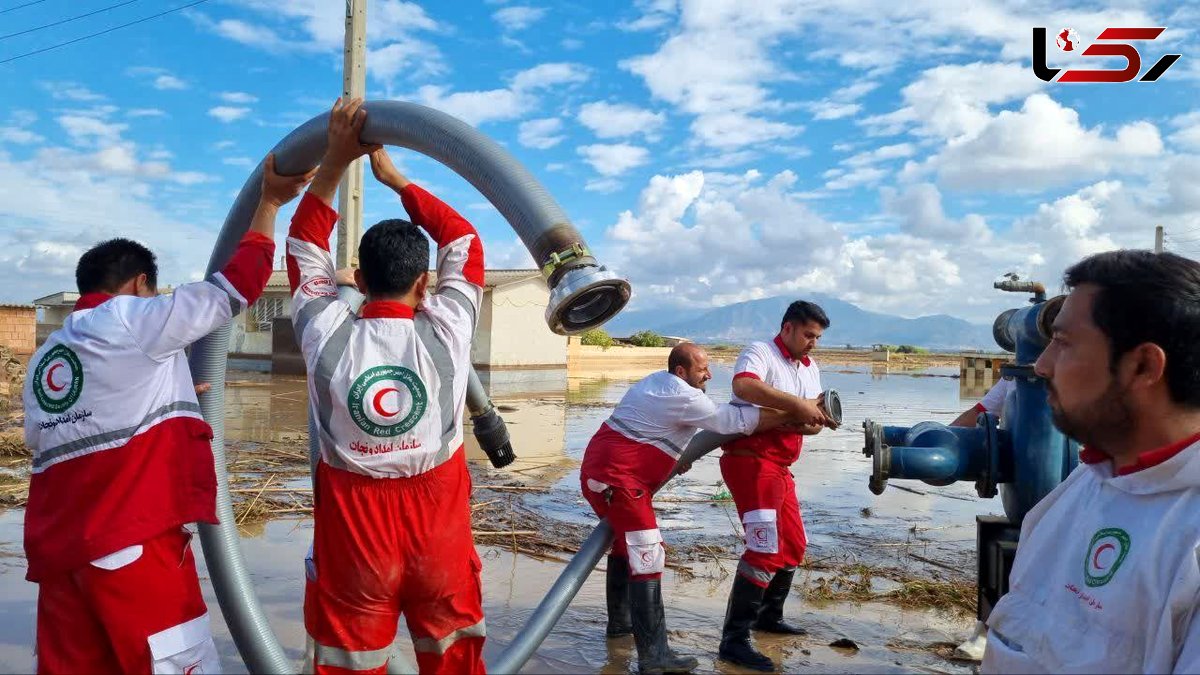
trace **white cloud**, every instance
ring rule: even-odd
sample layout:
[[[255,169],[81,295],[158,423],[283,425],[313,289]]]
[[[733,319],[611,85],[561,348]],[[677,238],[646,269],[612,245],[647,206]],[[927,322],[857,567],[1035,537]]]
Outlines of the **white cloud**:
[[[987,244],[993,233],[982,216],[971,214],[960,220],[950,219],[944,212],[941,193],[935,185],[926,183],[909,186],[903,193],[886,187],[881,194],[885,212],[899,219],[903,231],[908,234],[940,241],[972,242],[981,245]]]
[[[188,88],[186,82],[172,75],[163,74],[155,78],[153,85],[157,90],[183,90]]]
[[[127,124],[108,122],[101,118],[78,113],[60,115],[56,120],[59,124],[76,143],[84,145],[113,143],[118,140],[123,132],[129,128]]]
[[[519,72],[510,79],[510,88],[479,91],[451,92],[447,87],[436,85],[424,85],[417,90],[415,97],[423,103],[459,118],[472,125],[517,119],[539,106],[538,92],[544,89],[586,81],[589,76],[588,70],[578,64],[564,63],[546,63]]]
[[[12,126],[0,126],[0,143],[4,143],[22,145],[41,143],[45,140],[43,136],[24,128]]]
[[[1170,137],[1171,141],[1192,150],[1200,151],[1200,110],[1177,116],[1171,120],[1171,125],[1177,129]]]
[[[250,109],[245,107],[222,106],[218,106],[209,109],[208,114],[213,117],[225,123],[230,123],[238,120],[244,117],[250,113]]]
[[[271,0],[241,0],[239,4],[259,14],[260,22],[225,19],[215,21],[200,13],[193,13],[192,17],[200,26],[226,38],[254,48],[275,52],[340,53],[344,45],[344,4],[327,0],[292,0],[282,3]],[[398,0],[373,0],[369,8],[367,25],[369,78],[387,84],[400,75],[429,76],[445,72],[444,57],[436,44],[421,38],[420,34],[443,32],[444,28],[417,3]]]
[[[531,107],[520,93],[507,89],[448,93],[447,87],[427,85],[418,89],[416,97],[424,104],[456,117],[469,124],[477,126],[489,122],[516,119],[522,115]]]
[[[105,96],[94,92],[84,86],[71,82],[41,82],[40,86],[56,100],[62,100],[88,103],[106,100]]]
[[[782,122],[776,122],[736,112],[706,114],[697,118],[691,125],[692,132],[699,141],[711,147],[722,149],[731,149],[758,144],[778,141],[796,136],[803,131],[803,127]]]
[[[561,143],[566,137],[561,134],[562,128],[562,121],[557,118],[544,118],[524,122],[519,126],[518,139],[523,146],[538,149],[549,149]]]
[[[861,166],[848,171],[840,170],[827,171],[825,177],[831,179],[824,185],[827,190],[843,190],[865,185],[869,185],[877,183],[889,174],[886,170],[870,166]]]
[[[545,63],[518,73],[512,80],[513,88],[520,91],[530,91],[570,84],[577,84],[587,81],[589,77],[589,70],[583,65],[571,63]]]
[[[635,4],[642,13],[639,17],[631,21],[623,21],[618,23],[618,29],[633,32],[654,30],[664,27],[670,23],[678,13],[678,0],[635,0]]]
[[[134,108],[126,111],[126,116],[130,118],[164,117],[168,116],[166,112],[157,108]]]
[[[577,151],[597,172],[606,177],[612,177],[620,175],[632,169],[645,164],[649,161],[649,151],[645,148],[622,143],[620,144],[596,144],[579,147]]]
[[[247,157],[227,157],[222,159],[222,163],[226,165],[242,168],[253,168],[256,164],[255,160]]]
[[[217,96],[226,103],[235,104],[239,104],[243,105],[258,102],[259,98],[249,93],[241,92],[222,92]]]
[[[622,189],[624,185],[620,180],[613,178],[595,178],[587,181],[584,186],[584,191],[606,194],[614,193]]]
[[[622,138],[640,134],[652,140],[667,121],[665,114],[648,110],[627,104],[615,104],[604,102],[593,102],[582,105],[578,117],[579,121],[594,132],[598,138]]]
[[[1069,184],[1128,168],[1132,163],[1160,155],[1164,148],[1158,129],[1148,122],[1133,122],[1117,129],[1115,135],[1106,137],[1100,128],[1087,129],[1081,126],[1077,112],[1061,105],[1043,93],[1028,97],[1019,111],[1001,111],[967,140],[949,145],[929,164],[947,186],[968,188],[1001,189],[1044,189],[1049,186]]]
[[[1020,100],[1041,90],[1046,83],[1030,75],[1027,65],[1021,64],[975,62],[963,65],[943,65],[924,71],[916,81],[903,88],[902,95],[907,105],[897,111],[864,119],[861,123],[878,133],[893,134],[914,125],[918,133],[951,139],[978,134],[992,119],[988,107]]]
[[[844,164],[851,166],[864,166],[895,159],[911,157],[915,154],[915,147],[909,143],[898,144],[882,146],[870,151],[859,153],[844,160]]]
[[[862,108],[861,104],[851,103],[840,103],[829,101],[822,101],[811,105],[811,109],[815,120],[831,120],[855,116]]]
[[[502,8],[493,14],[493,18],[502,26],[505,31],[514,32],[524,30],[545,17],[549,11],[545,8],[516,5]]]

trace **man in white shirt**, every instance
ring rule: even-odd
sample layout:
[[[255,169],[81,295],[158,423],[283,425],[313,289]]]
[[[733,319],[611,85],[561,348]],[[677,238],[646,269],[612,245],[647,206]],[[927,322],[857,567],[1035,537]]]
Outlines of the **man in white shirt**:
[[[990,615],[988,645],[982,668],[986,673],[1200,672],[1200,409],[1200,263],[1169,253],[1117,251],[1091,256],[1066,271],[1065,280],[1071,291],[1054,323],[1053,340],[1034,366],[1038,375],[1049,381],[1049,405],[1058,428],[1085,446],[1079,467],[1025,516],[1009,589]]]
[[[1011,378],[1003,377],[992,386],[978,403],[964,412],[950,424],[950,426],[963,427],[975,427],[979,415],[986,412],[998,417],[1003,416],[1007,396],[1015,388],[1015,383]]]
[[[607,518],[614,531],[614,543],[607,567],[608,637],[616,637],[633,633],[638,651],[640,672],[690,672],[699,665],[695,658],[676,655],[667,644],[660,580],[665,564],[665,554],[651,501],[652,495],[669,477],[685,447],[699,428],[721,434],[748,434],[775,428],[788,422],[818,423],[825,418],[814,401],[789,412],[726,404],[718,406],[705,393],[707,380],[711,379],[706,352],[694,343],[684,343],[671,350],[666,371],[658,371],[633,385],[588,444],[581,469],[582,494],[600,517]]]

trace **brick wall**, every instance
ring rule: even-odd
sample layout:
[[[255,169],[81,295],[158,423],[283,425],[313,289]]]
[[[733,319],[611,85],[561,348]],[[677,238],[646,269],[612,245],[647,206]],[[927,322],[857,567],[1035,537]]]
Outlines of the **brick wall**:
[[[4,345],[12,349],[19,355],[27,357],[35,351],[36,325],[36,309],[32,307],[25,308],[0,306],[0,345]]]

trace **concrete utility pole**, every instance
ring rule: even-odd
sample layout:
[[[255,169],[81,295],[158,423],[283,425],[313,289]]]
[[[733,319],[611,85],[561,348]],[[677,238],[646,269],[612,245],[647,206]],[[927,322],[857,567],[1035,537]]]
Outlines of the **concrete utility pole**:
[[[351,164],[340,186],[338,206],[340,217],[337,230],[337,268],[358,267],[358,248],[362,233],[364,163],[361,158]],[[367,0],[346,0],[343,90],[342,96],[344,100],[357,97],[365,97],[366,18]]]
[[[1161,225],[1155,227],[1155,253],[1163,253],[1164,233],[1164,229]]]

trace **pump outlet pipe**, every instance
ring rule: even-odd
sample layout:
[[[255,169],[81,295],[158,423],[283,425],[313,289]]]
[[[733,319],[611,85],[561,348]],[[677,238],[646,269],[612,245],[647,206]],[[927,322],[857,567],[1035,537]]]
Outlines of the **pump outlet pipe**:
[[[510,223],[537,262],[551,292],[546,314],[547,325],[558,334],[574,334],[602,324],[622,309],[630,297],[629,283],[599,263],[560,207],[532,175],[496,143],[462,121],[430,108],[405,102],[382,101],[364,104],[369,116],[361,139],[365,142],[401,146],[424,154],[455,170],[484,195]],[[213,428],[212,446],[218,481],[217,510],[221,525],[199,525],[203,551],[224,618],[249,671],[259,673],[287,673],[293,668],[267,621],[247,571],[232,511],[224,445],[224,392],[230,329],[229,323],[194,344],[189,357],[193,380],[213,385],[200,399],[203,416]],[[324,152],[329,115],[323,113],[297,128],[273,148],[277,170],[284,174],[300,174],[316,166]],[[247,229],[260,196],[262,169],[261,163],[247,180],[229,212],[210,257],[207,274],[223,269]],[[468,407],[485,412],[490,403],[478,400],[479,386]]]

